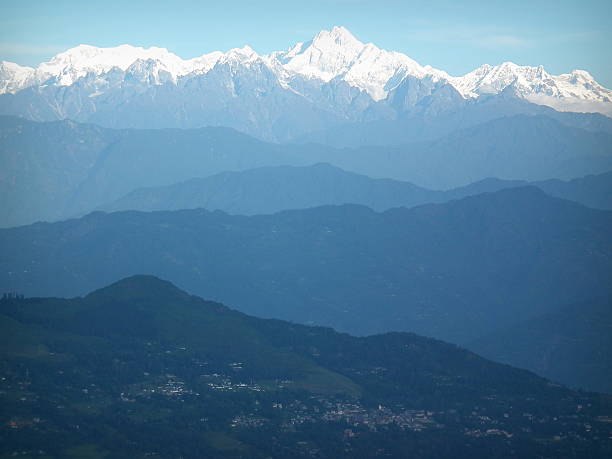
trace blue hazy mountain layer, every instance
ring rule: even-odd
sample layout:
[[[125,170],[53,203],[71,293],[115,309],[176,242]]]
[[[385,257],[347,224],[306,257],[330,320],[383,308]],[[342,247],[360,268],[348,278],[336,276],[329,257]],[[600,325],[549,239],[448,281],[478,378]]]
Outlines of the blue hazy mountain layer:
[[[612,347],[612,308],[609,295],[598,299],[576,303],[552,312],[506,327],[468,344],[468,348],[486,357],[515,366],[528,369],[556,381],[563,381],[566,385],[591,390],[612,393],[612,359],[610,354]]]
[[[234,172],[225,172],[208,177],[194,179],[166,186],[137,189],[111,203],[99,207],[98,210],[109,211],[132,210],[149,211],[203,208],[210,210],[220,210],[232,214],[251,215],[273,213],[285,210],[314,207],[323,205],[362,204],[380,212],[395,207],[412,207],[423,204],[444,202],[486,192],[529,185],[536,186],[550,195],[578,202],[589,207],[612,210],[612,172],[565,181],[553,180],[537,182],[513,181],[490,178],[466,186],[445,191],[430,190],[405,182],[389,179],[373,179],[363,175],[348,172],[326,163],[320,163],[310,166],[286,166],[266,167]]]
[[[550,197],[533,186],[483,194],[448,203],[393,209],[379,214],[361,205],[329,206],[252,217],[228,215],[219,211],[191,210],[144,213],[140,212],[94,213],[83,218],[50,224],[43,223],[0,231],[0,289],[29,295],[74,296],[133,273],[149,273],[170,279],[189,291],[235,305],[239,309],[255,315],[330,326],[353,333],[366,334],[395,330],[416,332],[462,344],[512,324],[576,302],[605,297],[612,292],[609,274],[612,269],[612,213]]]
[[[238,171],[257,167],[286,165],[301,166],[327,162],[349,171],[377,178],[390,178],[432,189],[450,189],[491,177],[509,180],[571,179],[612,170],[612,134],[568,127],[548,117],[520,115],[496,120],[453,133],[440,139],[414,143],[399,147],[362,147],[354,149],[339,149],[318,145],[282,145],[263,142],[227,128],[140,130],[115,130],[68,122],[37,123],[10,117],[0,118],[0,156],[2,174],[0,182],[0,226],[13,226],[43,220],[56,220],[82,214],[114,201],[139,188],[170,185],[194,178],[206,177],[226,171]],[[286,206],[295,207],[286,199]]]

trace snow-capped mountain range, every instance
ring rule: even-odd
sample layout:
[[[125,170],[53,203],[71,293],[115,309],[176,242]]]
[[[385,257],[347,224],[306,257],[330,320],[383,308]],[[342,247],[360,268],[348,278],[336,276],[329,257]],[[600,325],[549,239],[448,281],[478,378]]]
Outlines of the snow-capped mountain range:
[[[392,118],[445,87],[447,99],[468,101],[509,91],[516,97],[560,110],[612,114],[612,91],[598,84],[588,72],[580,70],[557,76],[548,74],[542,67],[520,66],[509,62],[496,66],[484,65],[463,76],[455,77],[429,66],[423,66],[402,53],[383,50],[370,43],[364,44],[343,27],[335,27],[329,31],[320,31],[310,42],[297,44],[287,51],[260,55],[248,46],[223,53],[215,52],[185,61],[162,47],[143,48],[124,45],[108,49],[81,45],[59,54],[35,68],[27,67],[4,61],[0,63],[0,113],[18,115],[37,120],[70,118],[79,121],[90,121],[113,127],[140,127],[137,112],[144,110],[161,110],[152,127],[192,127],[209,124],[231,124],[232,119],[243,117],[250,127],[234,126],[266,138],[290,137],[320,127],[316,121],[306,129],[292,129],[280,135],[278,124],[291,122],[286,110],[295,110],[303,118],[320,119],[323,126],[334,122],[357,121]]]

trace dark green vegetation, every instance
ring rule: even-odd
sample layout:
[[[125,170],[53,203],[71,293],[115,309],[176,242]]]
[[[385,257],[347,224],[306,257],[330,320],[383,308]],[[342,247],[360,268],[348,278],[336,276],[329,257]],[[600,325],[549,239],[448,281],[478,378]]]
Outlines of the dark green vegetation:
[[[11,117],[0,117],[0,226],[13,226],[41,220],[56,220],[80,215],[112,202],[138,188],[170,185],[197,177],[205,177],[225,171],[238,171],[257,167],[287,165],[300,166],[324,162],[373,177],[384,177],[407,181],[437,189],[447,189],[491,177],[516,180],[569,179],[589,174],[606,172],[612,169],[612,135],[603,128],[602,132],[567,126],[549,117],[518,115],[455,131],[438,139],[391,147],[362,147],[354,149],[339,149],[318,145],[280,145],[262,142],[228,128],[137,130],[111,130],[67,121],[38,123]],[[267,184],[262,182],[255,192],[265,196]],[[419,189],[413,185],[403,184],[399,188]],[[415,194],[407,203],[414,202]],[[326,201],[334,202],[331,195]]]
[[[612,452],[610,433],[612,402],[609,396],[569,391],[530,373],[486,360],[460,348],[413,334],[397,333],[361,338],[275,320],[257,319],[184,293],[167,282],[148,276],[133,276],[84,297],[69,300],[49,298],[6,298],[0,301],[0,420],[0,452],[7,455],[58,457],[315,457],[407,457],[455,458],[494,457],[608,457]]]
[[[596,301],[578,303],[530,320],[526,320],[468,344],[469,348],[480,354],[492,359],[531,370],[550,379],[563,382],[574,387],[584,387],[612,394],[612,307],[609,297]]]
[[[408,331],[464,344],[524,320],[559,310],[569,304],[611,297],[612,289],[612,214],[548,196],[536,188],[526,187],[488,193],[443,204],[393,209],[380,214],[359,205],[332,206],[253,217],[236,216],[202,210],[143,213],[137,212],[95,213],[80,219],[51,224],[39,224],[0,231],[0,290],[40,296],[78,296],[129,275],[147,273],[166,278],[191,292],[232,305],[248,314],[330,326],[356,334]],[[586,388],[591,378],[582,374]]]
[[[351,203],[364,205],[380,212],[395,207],[413,207],[420,204],[445,202],[455,199],[503,189],[530,185],[538,187],[550,195],[578,202],[591,207],[612,210],[612,172],[567,181],[551,180],[539,182],[510,181],[495,179],[485,179],[467,186],[446,191],[435,191],[422,188],[410,183],[387,179],[375,179],[345,171],[325,163],[301,167],[286,166],[266,167],[237,172],[225,172],[204,178],[200,178],[161,187],[140,188],[113,202],[98,208],[104,211],[136,210],[147,211],[204,208],[210,210],[221,210],[231,214],[250,215],[272,213],[285,210]]]

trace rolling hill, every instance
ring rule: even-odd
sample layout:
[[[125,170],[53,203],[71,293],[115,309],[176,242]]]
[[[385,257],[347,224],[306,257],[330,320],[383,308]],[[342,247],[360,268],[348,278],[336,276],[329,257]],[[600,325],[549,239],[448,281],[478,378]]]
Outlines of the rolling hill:
[[[80,219],[0,230],[0,289],[29,295],[58,296],[81,295],[103,284],[137,273],[149,273],[170,279],[188,291],[227,303],[255,315],[330,326],[360,335],[390,331],[411,331],[463,344],[516,322],[550,312],[568,304],[610,294],[612,214],[551,197],[531,186],[483,194],[443,204],[393,209],[379,214],[361,205],[327,206],[260,216],[231,216],[219,211],[193,210],[143,213],[139,212],[94,213]]]
[[[469,348],[483,356],[518,367],[528,369],[555,381],[561,381],[570,386],[612,393],[612,360],[609,353],[612,348],[612,307],[608,296],[574,304],[498,331],[468,344]]]
[[[529,373],[489,361],[455,346],[411,334],[397,333],[359,338],[320,328],[249,317],[219,304],[186,294],[169,283],[151,276],[132,276],[82,297],[73,299],[4,297],[0,302],[0,328],[20,331],[0,335],[0,399],[3,404],[0,452],[57,456],[172,457],[370,457],[377,454],[401,458],[409,448],[415,457],[487,457],[491,455],[557,457],[570,451],[577,456],[606,457],[612,447],[607,435],[612,402],[608,396],[574,392]]]
[[[123,130],[104,129],[91,125],[82,125],[69,121],[41,123],[0,116],[0,227],[15,226],[41,221],[53,221],[82,215],[140,188],[171,185],[195,178],[207,177],[223,172],[282,165],[303,166],[326,162],[349,171],[377,178],[391,178],[435,189],[450,189],[491,177],[510,180],[528,180],[569,179],[612,171],[612,134],[568,127],[548,117],[515,116],[496,120],[450,134],[440,139],[394,147],[365,147],[354,149],[339,149],[318,145],[281,145],[262,142],[228,128]],[[348,195],[340,193],[336,198],[329,196],[330,202]],[[286,205],[292,205],[287,196]]]
[[[101,206],[97,209],[108,212],[126,210],[152,211],[203,208],[210,210],[220,210],[232,214],[249,215],[273,213],[285,210],[308,208],[325,205],[358,204],[367,206],[379,212],[396,207],[412,207],[423,204],[445,202],[487,192],[530,185],[538,187],[550,195],[578,202],[589,207],[612,210],[612,172],[567,181],[553,180],[533,182],[487,179],[462,187],[445,191],[430,190],[405,182],[389,179],[374,179],[358,174],[351,173],[326,163],[319,163],[314,165],[300,167],[288,166],[266,167],[234,172],[225,172],[208,177],[194,179],[166,186],[137,189],[111,203]]]

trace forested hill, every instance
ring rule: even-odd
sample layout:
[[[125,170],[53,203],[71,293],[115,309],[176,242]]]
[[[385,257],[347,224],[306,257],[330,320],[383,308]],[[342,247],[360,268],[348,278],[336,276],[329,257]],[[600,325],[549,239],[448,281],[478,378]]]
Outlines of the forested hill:
[[[253,318],[218,304],[186,294],[169,283],[150,276],[133,276],[81,298],[4,298],[0,303],[0,328],[2,425],[0,453],[35,452],[58,457],[107,454],[118,457],[162,456],[221,457],[368,457],[382,453],[401,458],[408,448],[418,457],[459,457],[522,456],[555,457],[568,451],[579,457],[606,457],[612,450],[606,422],[612,414],[612,402],[608,396],[573,392],[525,371],[494,363],[454,346],[411,334],[397,333],[359,338],[320,328]]]
[[[254,315],[330,326],[359,335],[389,331],[411,331],[461,344],[522,320],[560,308],[569,303],[611,294],[612,214],[548,196],[536,188],[524,187],[488,193],[442,204],[393,209],[380,214],[360,205],[330,206],[249,217],[200,210],[142,213],[138,212],[96,213],[75,220],[0,230],[0,288],[29,295],[58,296],[81,295],[106,283],[141,272],[166,277],[191,292],[221,301]]]

